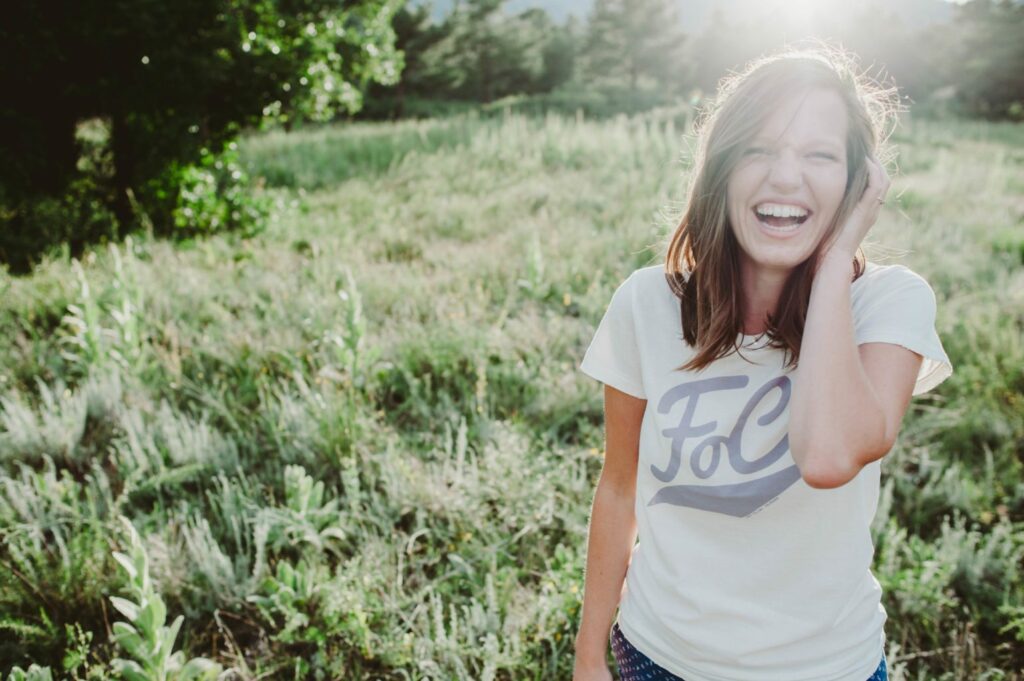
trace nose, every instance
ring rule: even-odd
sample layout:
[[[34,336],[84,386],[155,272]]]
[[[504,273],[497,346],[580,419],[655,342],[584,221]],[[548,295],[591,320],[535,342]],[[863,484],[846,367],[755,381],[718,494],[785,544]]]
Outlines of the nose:
[[[787,149],[773,156],[769,171],[769,182],[778,189],[789,190],[799,188],[802,178],[800,165],[792,152]]]

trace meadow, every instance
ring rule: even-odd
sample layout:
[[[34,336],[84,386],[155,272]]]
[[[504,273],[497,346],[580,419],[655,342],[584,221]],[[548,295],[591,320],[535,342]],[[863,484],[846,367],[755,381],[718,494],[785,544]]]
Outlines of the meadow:
[[[606,120],[505,115],[379,124],[361,123],[249,136],[240,145],[241,158],[277,205],[268,231],[249,239],[229,235],[178,244],[140,237],[90,251],[80,262],[52,256],[28,277],[0,276],[0,649],[0,672],[22,678],[110,678],[117,671],[135,678],[346,679],[570,679],[582,592],[588,516],[603,449],[602,387],[576,368],[615,287],[635,268],[658,263],[682,205],[690,152],[689,111],[666,109]],[[890,678],[896,681],[1024,681],[1024,126],[906,117],[896,134],[900,171],[866,249],[871,261],[903,263],[929,280],[938,298],[937,328],[955,369],[952,378],[912,403],[897,444],[883,460],[873,570],[884,590]]]

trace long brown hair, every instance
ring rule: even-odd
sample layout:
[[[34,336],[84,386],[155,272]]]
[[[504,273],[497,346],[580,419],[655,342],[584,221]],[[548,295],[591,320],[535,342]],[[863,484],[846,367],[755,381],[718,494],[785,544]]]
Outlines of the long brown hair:
[[[739,264],[740,248],[729,224],[727,183],[747,144],[758,132],[773,109],[786,99],[816,88],[826,88],[838,93],[848,112],[847,153],[847,180],[844,197],[812,256],[794,268],[784,285],[775,314],[768,315],[766,332],[769,346],[786,350],[786,366],[797,366],[817,256],[832,242],[855,207],[867,185],[868,175],[864,157],[871,153],[884,165],[893,153],[887,142],[900,105],[896,87],[883,87],[858,70],[853,55],[823,41],[813,40],[805,46],[787,47],[780,52],[753,60],[741,71],[721,79],[716,97],[699,113],[695,123],[698,147],[687,207],[670,240],[666,256],[665,272],[669,285],[680,301],[683,338],[697,352],[680,370],[701,370],[713,361],[740,349],[737,340],[742,331],[744,303]],[[863,251],[858,249],[854,262],[854,281],[862,274],[866,265]]]

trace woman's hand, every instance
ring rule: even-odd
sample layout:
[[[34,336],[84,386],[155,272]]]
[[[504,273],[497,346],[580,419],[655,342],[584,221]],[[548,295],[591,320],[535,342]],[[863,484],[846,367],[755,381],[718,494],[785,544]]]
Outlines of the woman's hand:
[[[819,261],[819,266],[826,256],[837,257],[847,262],[852,261],[862,241],[876,221],[887,192],[891,184],[891,179],[882,165],[870,155],[865,158],[868,172],[868,184],[861,198],[845,224],[840,229],[830,247],[822,251]]]

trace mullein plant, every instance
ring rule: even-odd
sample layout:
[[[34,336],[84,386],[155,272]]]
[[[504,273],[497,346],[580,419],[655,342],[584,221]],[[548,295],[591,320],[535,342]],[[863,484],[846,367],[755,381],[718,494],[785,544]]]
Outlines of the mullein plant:
[[[53,681],[52,673],[49,667],[43,667],[33,664],[26,670],[16,666],[11,670],[7,677],[7,681]]]
[[[79,282],[79,294],[77,302],[68,305],[60,331],[63,348],[61,355],[70,365],[87,374],[91,368],[113,363],[128,371],[137,371],[146,357],[143,326],[140,315],[142,308],[142,296],[136,273],[136,260],[133,255],[134,246],[131,237],[126,237],[124,257],[114,243],[108,245],[113,267],[113,276],[107,287],[94,293],[82,264],[76,259],[72,259],[72,267]],[[112,323],[104,325],[108,316]]]
[[[128,589],[133,598],[111,597],[112,605],[129,621],[118,621],[113,624],[114,637],[119,645],[132,659],[117,658],[112,661],[112,665],[122,678],[132,681],[186,681],[217,678],[223,668],[213,661],[200,657],[186,661],[183,651],[173,651],[175,641],[184,618],[180,614],[169,626],[165,626],[166,606],[150,581],[147,555],[135,528],[127,518],[122,517],[130,538],[129,553],[114,552],[113,556],[129,575]]]

